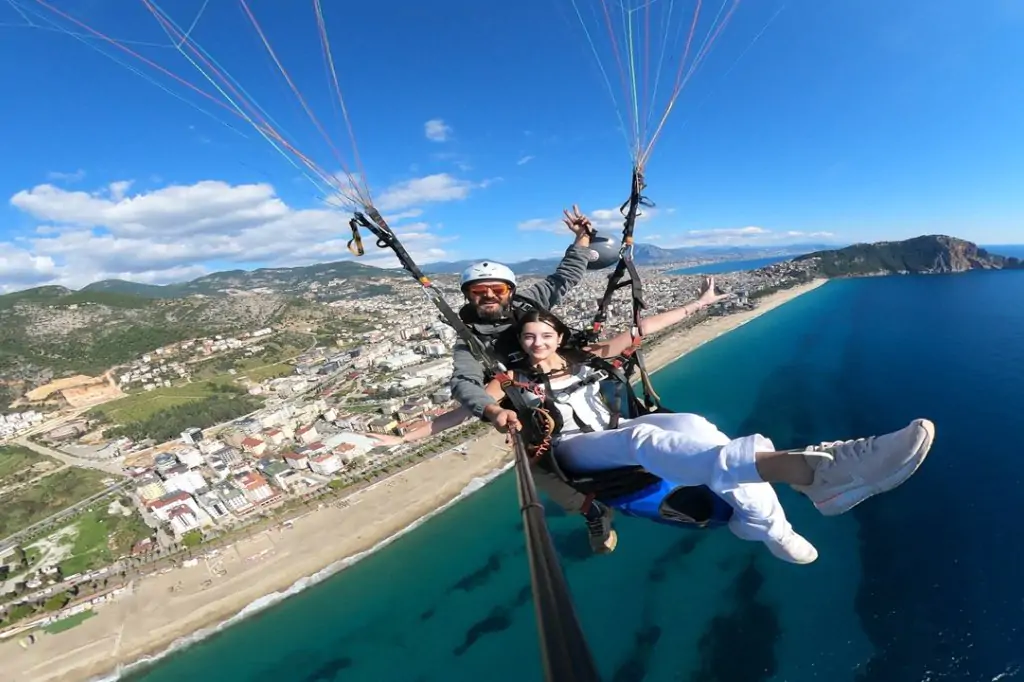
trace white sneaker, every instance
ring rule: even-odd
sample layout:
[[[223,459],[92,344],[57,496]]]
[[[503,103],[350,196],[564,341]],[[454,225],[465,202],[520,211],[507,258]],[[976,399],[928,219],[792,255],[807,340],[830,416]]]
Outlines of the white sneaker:
[[[808,464],[815,470],[812,485],[792,487],[810,498],[818,510],[825,516],[839,515],[848,511],[871,496],[894,489],[908,479],[919,467],[927,455],[934,440],[935,425],[927,419],[916,419],[903,429],[881,436],[829,443],[808,447],[802,451]]]
[[[818,553],[815,547],[805,538],[791,529],[781,541],[766,540],[764,543],[772,554],[783,561],[796,564],[810,564],[818,558]]]

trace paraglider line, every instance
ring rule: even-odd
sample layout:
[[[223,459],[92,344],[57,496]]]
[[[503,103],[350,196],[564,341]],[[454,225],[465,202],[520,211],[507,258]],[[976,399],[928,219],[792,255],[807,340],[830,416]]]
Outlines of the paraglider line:
[[[655,133],[642,157],[644,164],[649,157],[656,141],[680,93],[699,65],[707,55],[720,34],[728,24],[741,0],[733,0],[733,3],[725,17],[710,36],[710,40],[706,38],[704,43],[685,79],[679,85],[668,105]]]
[[[607,5],[606,0],[601,0],[601,4],[603,11],[609,36],[612,43],[613,53],[620,72],[620,77],[627,108],[630,97],[630,90],[627,84],[626,72],[622,60],[618,46],[612,21]],[[631,153],[631,158],[633,155],[633,146],[631,143],[630,147]],[[631,124],[630,129],[634,128],[633,121],[630,121]]]
[[[31,20],[28,15],[24,12],[14,0],[8,0],[8,2],[15,11],[22,16],[23,19],[27,22],[30,27],[37,27]]]
[[[180,48],[182,43],[189,38],[193,30],[194,30],[207,7],[209,0],[204,0],[204,1],[199,11],[189,27],[185,32],[181,42],[176,46]]]
[[[0,22],[0,27],[23,28],[31,28],[44,31],[57,32],[79,38],[90,38],[87,34],[78,33],[59,26],[52,20],[21,6],[14,0],[6,0],[10,6],[24,18],[27,24],[22,24],[7,22]],[[172,48],[173,45],[144,41],[117,39],[121,43],[148,47],[165,48]],[[32,16],[48,22],[51,26],[45,26],[35,23],[31,20]]]
[[[71,36],[88,47],[111,60],[175,98],[210,118],[244,139],[249,139],[245,133],[167,87],[144,72],[103,50],[86,38],[84,34],[71,31],[57,24],[53,19],[41,14],[32,13],[37,19],[47,22],[51,26],[45,26],[38,24],[31,24],[32,28],[56,32]],[[154,43],[143,43],[149,45],[157,45]],[[169,45],[159,45],[163,47],[172,47]]]
[[[248,122],[287,160],[301,172],[301,168],[268,137],[267,132],[303,161],[305,165],[329,185],[334,186],[333,182],[321,168],[292,146],[264,119],[259,126],[238,105],[187,53],[180,49],[180,53],[235,107],[235,112]],[[248,102],[232,85],[230,81],[217,67],[210,63],[196,47],[192,39],[184,39],[181,44],[186,45],[222,80],[232,93],[252,110],[258,108]],[[180,36],[182,32],[147,0],[141,0],[147,7],[173,40],[175,30]],[[312,183],[317,190],[323,192],[323,188],[303,173]],[[252,111],[256,118],[261,118],[258,111]]]
[[[624,24],[627,33],[628,45],[629,66],[632,100],[632,121],[634,129],[634,144],[633,157],[635,163],[639,160],[641,140],[640,133],[640,124],[635,59],[635,51],[633,42],[634,36],[632,16],[632,12],[627,12]]]
[[[351,182],[351,174],[343,158],[330,137],[326,132],[293,81],[288,72],[277,56],[265,35],[259,23],[253,14],[246,0],[238,0],[256,30],[265,47],[305,111],[329,146]]]
[[[647,110],[644,133],[645,141],[647,130],[650,127],[651,117],[654,111],[654,103],[657,98],[661,75],[667,49],[669,34],[668,28],[671,24],[671,19],[674,8],[675,0],[670,0],[668,12],[663,25],[663,37],[661,50],[658,67],[656,72],[653,90],[650,100],[650,106]]]
[[[644,46],[643,85],[642,110],[642,127],[640,133],[641,144],[646,134],[646,130],[648,117],[649,101],[648,96],[650,92],[649,88],[650,62],[650,9],[651,3],[647,2],[644,6],[644,36],[643,40]]]
[[[352,147],[357,169],[363,182],[362,186],[358,185],[350,174],[349,179],[350,183],[356,184],[356,189],[364,193],[366,204],[372,204],[372,199],[367,182],[367,176],[359,153],[354,130],[342,92],[337,74],[321,5],[319,0],[313,0],[314,8],[317,18],[323,52],[327,61],[335,92],[341,107]]]
[[[222,67],[212,55],[187,33],[183,33],[181,28],[155,0],[151,0],[152,8],[146,7],[160,23],[161,27],[175,45],[173,45],[208,81],[238,110],[237,106],[195,61],[182,51],[182,46],[187,44],[191,50],[202,57],[226,84],[237,86],[237,90],[232,89],[240,99],[246,100],[251,109],[257,110],[263,117],[264,125],[269,129],[274,131],[279,140],[288,135],[286,131],[277,132],[281,127],[227,70]],[[325,190],[290,158],[285,155],[290,164],[298,170],[322,194]],[[279,153],[283,153],[241,110],[233,112],[251,124]],[[175,34],[181,36],[179,41]]]
[[[627,148],[632,156],[632,150],[628,134],[614,90],[609,77],[597,50],[595,44],[577,5],[576,0],[571,0],[572,4],[593,54],[612,100],[613,106],[626,142]]]
[[[754,46],[756,42],[760,39],[777,17],[786,9],[787,5],[783,3],[755,36],[743,51],[723,74],[722,79],[726,78],[736,68],[739,63]],[[707,94],[693,110],[694,113],[700,110],[711,98],[718,90],[713,90]],[[685,128],[689,121],[685,118],[679,128],[681,129]]]

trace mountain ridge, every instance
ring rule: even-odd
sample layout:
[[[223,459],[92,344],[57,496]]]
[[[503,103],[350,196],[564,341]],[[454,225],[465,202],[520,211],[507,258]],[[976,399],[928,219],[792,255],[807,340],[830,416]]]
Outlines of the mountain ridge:
[[[296,268],[267,268],[249,272],[237,270],[211,274],[184,284],[160,286],[113,281],[99,282],[77,291],[53,284],[0,296],[0,400],[16,388],[31,387],[66,373],[95,374],[172,341],[276,325],[291,330],[312,330],[327,340],[350,329],[353,320],[325,304],[341,299],[407,290],[416,286],[408,273],[344,261]],[[778,286],[815,277],[829,278],[900,273],[931,273],[1023,268],[1020,258],[997,255],[968,241],[944,235],[925,235],[906,240],[854,245],[798,255],[784,262],[751,269],[752,281],[774,281]],[[554,269],[554,261],[540,272],[545,275]]]
[[[85,285],[79,292],[104,292],[131,295],[151,299],[177,298],[192,295],[217,296],[241,290],[252,290],[266,287],[287,293],[312,280],[359,278],[375,278],[398,281],[409,276],[401,267],[385,268],[363,264],[351,259],[303,266],[246,270],[239,269],[210,273],[185,282],[156,285],[117,279],[102,280]],[[634,262],[639,265],[660,265],[701,258],[733,259],[737,260],[784,255],[796,255],[829,246],[824,244],[809,243],[769,247],[740,247],[734,246],[665,248],[650,244],[637,244],[634,248]],[[519,275],[545,275],[554,270],[560,260],[559,256],[548,258],[534,258],[507,264]],[[444,261],[424,264],[420,267],[427,275],[458,274],[470,265],[488,258],[479,258],[455,261]]]
[[[155,300],[183,298],[193,296],[219,297],[242,294],[269,293],[297,296],[305,294],[316,285],[331,284],[331,297],[342,298],[357,295],[387,293],[393,286],[411,281],[407,272],[398,267],[383,268],[347,260],[284,268],[239,269],[210,273],[186,282],[158,285],[111,279],[90,283],[77,291],[56,285],[47,285],[0,295],[0,309],[7,308],[19,302],[49,304],[97,303],[117,307],[133,307],[132,299]],[[634,260],[639,265],[660,265],[713,256],[718,260],[743,260],[792,254],[792,261],[802,262],[817,258],[820,273],[828,277],[887,272],[932,272],[1021,267],[1019,259],[995,254],[971,242],[946,235],[923,235],[906,240],[862,243],[837,248],[817,249],[821,244],[794,245],[775,247],[687,247],[668,249],[649,244],[635,245]],[[557,265],[561,257],[522,260],[508,265],[520,276],[549,274]],[[479,259],[438,262],[422,265],[424,272],[431,275],[455,275]],[[943,271],[940,261],[947,257],[950,269]]]

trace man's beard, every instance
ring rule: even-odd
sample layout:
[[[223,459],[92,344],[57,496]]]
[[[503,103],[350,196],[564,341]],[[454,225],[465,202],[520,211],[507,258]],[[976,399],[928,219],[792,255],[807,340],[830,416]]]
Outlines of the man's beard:
[[[481,306],[477,306],[475,312],[480,320],[490,322],[496,322],[508,316],[510,309],[510,305],[506,303],[504,304],[498,304],[498,307],[485,309]]]

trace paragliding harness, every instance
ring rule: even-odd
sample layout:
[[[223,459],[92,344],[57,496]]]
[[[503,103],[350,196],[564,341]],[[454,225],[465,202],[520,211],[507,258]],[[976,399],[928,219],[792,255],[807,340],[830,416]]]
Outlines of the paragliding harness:
[[[634,169],[630,198],[620,208],[625,220],[618,264],[609,277],[607,285],[589,329],[575,332],[567,345],[578,362],[596,370],[569,390],[576,391],[591,383],[611,379],[612,396],[603,391],[611,416],[609,429],[617,428],[623,411],[629,419],[656,412],[667,412],[654,389],[642,353],[643,329],[642,312],[646,306],[643,297],[642,282],[632,258],[634,225],[642,207],[654,207],[642,193],[645,186],[642,171]],[[732,507],[705,486],[679,486],[663,480],[640,466],[630,466],[576,475],[560,466],[550,446],[552,440],[562,428],[561,414],[551,401],[552,392],[547,377],[540,376],[531,381],[512,381],[513,387],[545,396],[542,413],[551,422],[551,434],[532,453],[537,464],[586,496],[587,503],[596,499],[628,515],[639,516],[659,522],[702,528],[716,527],[728,522],[732,514]],[[597,341],[607,317],[607,311],[615,291],[630,286],[632,300],[631,345],[617,357],[608,360],[585,351],[584,347]],[[629,379],[635,369],[639,370],[644,396],[641,402]],[[627,272],[630,278],[622,281]]]

